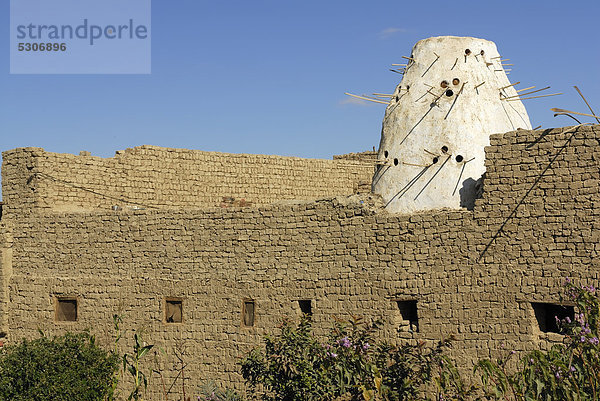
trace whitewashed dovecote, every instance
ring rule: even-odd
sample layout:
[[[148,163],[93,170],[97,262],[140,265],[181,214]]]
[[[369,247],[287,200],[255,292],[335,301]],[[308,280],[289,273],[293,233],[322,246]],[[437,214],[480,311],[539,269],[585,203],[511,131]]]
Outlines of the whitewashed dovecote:
[[[489,145],[489,135],[519,129],[531,129],[529,118],[514,86],[509,80],[495,44],[490,41],[476,38],[445,36],[421,40],[414,46],[410,57],[405,57],[406,65],[402,66],[403,78],[391,97],[385,113],[378,155],[379,164],[372,181],[372,190],[383,197],[387,210],[391,212],[405,213],[446,207],[451,208],[471,207],[478,192],[485,168],[484,161],[484,148]]]

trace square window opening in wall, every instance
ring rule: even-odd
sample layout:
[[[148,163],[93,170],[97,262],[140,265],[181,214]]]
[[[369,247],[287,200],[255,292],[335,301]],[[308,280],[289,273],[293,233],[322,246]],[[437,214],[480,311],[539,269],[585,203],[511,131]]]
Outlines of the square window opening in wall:
[[[557,319],[562,320],[568,317],[572,320],[574,319],[574,306],[549,303],[531,303],[539,331],[545,333],[551,332],[554,333],[562,333],[558,324]]]
[[[183,300],[180,298],[166,298],[165,303],[165,323],[182,323],[183,319]]]
[[[72,322],[77,321],[78,313],[78,307],[77,298],[73,297],[57,297],[55,303],[55,320],[61,322]]]
[[[298,307],[301,314],[309,319],[312,318],[313,311],[312,310],[312,301],[310,300],[298,300]]]
[[[255,301],[250,299],[243,300],[242,313],[242,325],[246,327],[253,327],[255,322]]]
[[[417,308],[417,300],[397,300],[395,301],[398,313],[397,314],[398,331],[405,332],[419,332],[419,328]]]

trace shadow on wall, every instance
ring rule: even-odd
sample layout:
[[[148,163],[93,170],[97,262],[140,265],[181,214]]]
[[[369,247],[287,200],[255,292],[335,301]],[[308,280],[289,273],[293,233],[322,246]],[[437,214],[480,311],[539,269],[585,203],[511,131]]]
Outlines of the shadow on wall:
[[[460,206],[465,208],[470,211],[474,210],[475,200],[476,200],[481,198],[483,193],[483,184],[485,177],[485,173],[476,181],[471,178],[466,179],[463,183],[462,187],[459,191],[460,199]]]

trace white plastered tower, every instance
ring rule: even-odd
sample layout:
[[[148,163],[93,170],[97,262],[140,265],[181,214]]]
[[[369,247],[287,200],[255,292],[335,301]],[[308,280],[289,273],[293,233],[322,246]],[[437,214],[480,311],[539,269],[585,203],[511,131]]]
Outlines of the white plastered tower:
[[[379,164],[372,183],[373,192],[381,195],[389,212],[404,213],[447,207],[452,208],[471,207],[479,189],[484,169],[484,148],[489,145],[489,135],[519,129],[532,129],[526,110],[508,79],[495,44],[490,41],[475,38],[444,36],[421,40],[414,47],[406,66],[403,78],[393,93],[384,118],[378,156]]]

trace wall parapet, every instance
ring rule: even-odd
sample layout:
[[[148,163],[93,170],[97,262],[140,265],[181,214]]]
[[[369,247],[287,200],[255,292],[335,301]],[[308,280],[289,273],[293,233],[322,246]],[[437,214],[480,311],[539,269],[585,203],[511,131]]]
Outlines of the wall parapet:
[[[3,153],[3,195],[7,213],[26,210],[78,211],[132,207],[159,208],[190,208],[195,209],[213,206],[256,206],[289,199],[309,200],[339,195],[350,195],[356,192],[361,183],[370,182],[374,165],[372,161],[310,159],[264,155],[236,154],[167,148],[145,145],[117,152],[113,158],[94,157],[83,152],[80,156],[47,152],[40,148],[20,148]]]

